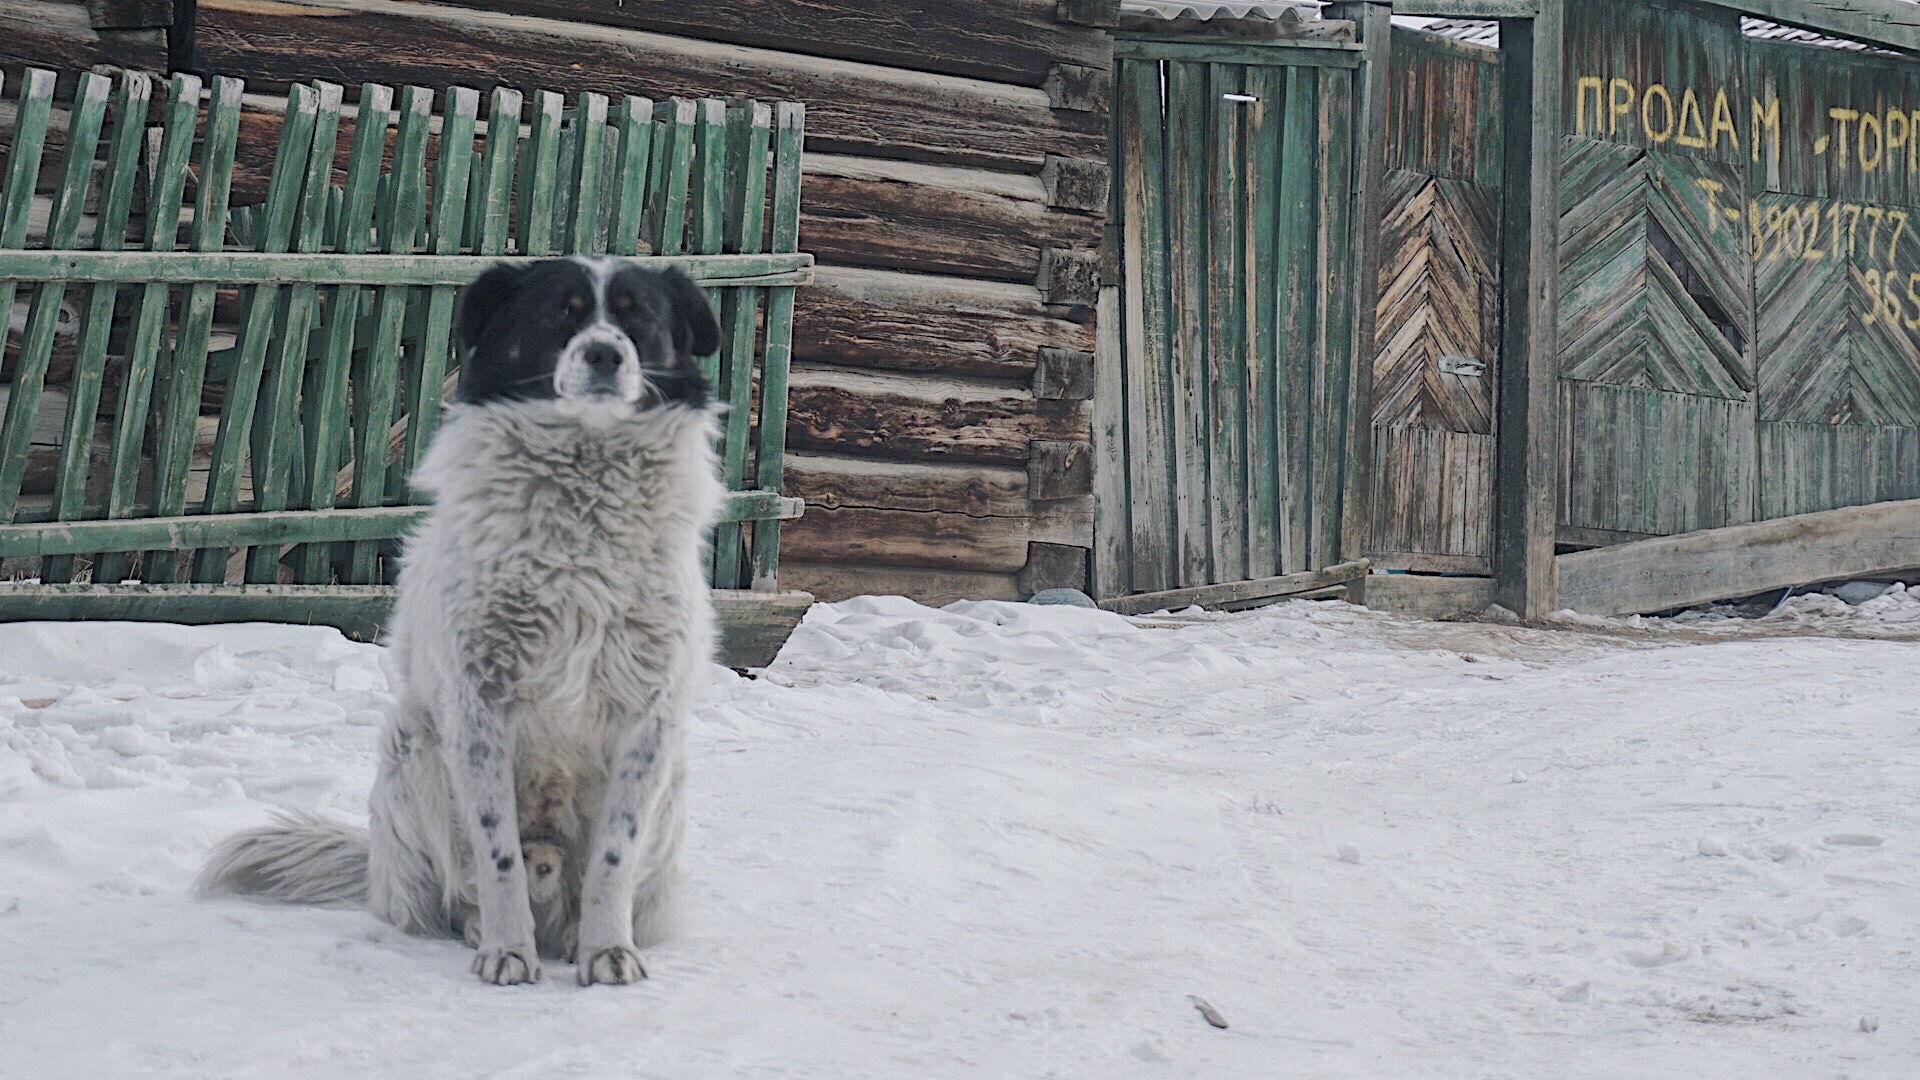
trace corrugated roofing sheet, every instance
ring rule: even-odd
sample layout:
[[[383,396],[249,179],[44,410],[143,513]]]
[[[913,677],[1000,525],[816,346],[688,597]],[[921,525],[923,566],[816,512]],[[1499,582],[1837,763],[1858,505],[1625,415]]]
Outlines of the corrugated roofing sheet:
[[[1287,8],[1309,8],[1309,13],[1317,17],[1316,4],[1295,2],[1233,2],[1229,0],[1217,0],[1213,2],[1197,2],[1193,0],[1122,0],[1122,9],[1129,12],[1153,15],[1168,19],[1183,18],[1211,19],[1219,17],[1240,18],[1248,17],[1278,19]]]
[[[1855,51],[1885,52],[1859,42],[1830,37],[1810,31],[1782,26],[1753,17],[1742,17],[1742,31],[1749,37]],[[1498,24],[1490,21],[1443,19],[1430,22],[1420,29],[1476,44],[1497,47],[1499,42]]]

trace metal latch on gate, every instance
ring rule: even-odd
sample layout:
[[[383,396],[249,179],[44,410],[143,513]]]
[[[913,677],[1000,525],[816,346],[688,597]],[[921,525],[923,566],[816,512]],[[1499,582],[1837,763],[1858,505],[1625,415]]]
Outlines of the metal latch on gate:
[[[1438,369],[1443,373],[1474,378],[1481,377],[1485,372],[1485,364],[1481,361],[1470,358],[1452,355],[1442,355],[1437,358]]]

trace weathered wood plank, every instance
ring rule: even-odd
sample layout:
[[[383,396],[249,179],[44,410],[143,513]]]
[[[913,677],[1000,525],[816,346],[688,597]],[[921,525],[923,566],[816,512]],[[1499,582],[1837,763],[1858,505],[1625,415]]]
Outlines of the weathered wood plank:
[[[1493,602],[1493,579],[1486,577],[1448,577],[1417,574],[1371,574],[1366,581],[1365,606],[1375,610],[1417,619],[1444,619],[1475,614],[1486,610]]]
[[[1536,20],[1503,20],[1500,28],[1503,51],[1501,98],[1505,133],[1501,243],[1502,363],[1497,391],[1494,557],[1497,596],[1502,604],[1526,617],[1542,616],[1553,602],[1556,565],[1553,558],[1559,476],[1557,406],[1558,350],[1556,336],[1561,98],[1564,54],[1562,0],[1543,0]]]
[[[813,594],[821,603],[865,595],[894,595],[911,597],[924,605],[937,606],[960,600],[1019,601],[1025,596],[1014,573],[985,573],[901,567],[858,565],[843,562],[813,563],[789,560],[782,562],[781,577],[784,584]]]
[[[243,73],[258,86],[317,76],[346,83],[369,79],[443,84],[494,79],[499,72],[513,72],[516,81],[563,91],[640,92],[698,98],[736,95],[809,102],[808,144],[814,150],[1037,171],[1048,153],[1090,158],[1104,154],[1104,117],[1052,109],[1043,90],[602,26],[391,0],[323,0],[265,5],[248,0],[200,0],[199,61],[210,69]]]
[[[395,591],[392,586],[210,585],[0,585],[0,622],[31,620],[131,620],[199,625],[236,622],[273,622],[336,627],[353,640],[378,641],[390,617]],[[811,605],[813,597],[801,592],[766,593],[741,590],[714,590],[713,598],[720,634],[717,659],[728,666],[745,668],[766,666]]]
[[[23,251],[10,253],[0,273],[0,282],[19,281],[275,284],[309,282],[323,286],[351,284],[409,286],[459,286],[473,280],[487,265],[463,255],[396,253],[363,254],[246,252],[242,251],[152,254],[147,252]],[[812,255],[807,253],[683,255],[647,257],[644,264],[651,268],[679,267],[704,285],[723,286],[806,284],[811,278]],[[526,263],[545,256],[501,256],[493,262]]]
[[[343,541],[396,539],[405,536],[430,510],[424,506],[398,506],[304,511],[246,512],[233,514],[55,522],[0,527],[0,557],[51,557],[96,551],[179,550]],[[804,508],[803,500],[765,491],[746,491],[731,493],[722,509],[722,522],[799,518]]]
[[[1031,283],[1039,272],[1041,252],[1048,247],[1093,248],[1100,242],[1100,217],[1049,208],[1045,188],[1038,177],[825,154],[805,156],[806,186],[802,208],[801,245],[826,264],[901,270]]]
[[[1659,612],[1714,600],[1744,596],[1794,585],[1920,569],[1920,499],[1819,512],[1600,548],[1560,556],[1558,607],[1598,615]]]
[[[1031,380],[1040,348],[1093,349],[1093,328],[1045,305],[1032,286],[835,267],[813,269],[813,284],[796,295],[793,345],[795,358],[826,364],[953,376]]]
[[[83,72],[121,69],[163,74],[168,68],[166,32],[158,29],[102,30],[93,27],[83,4],[42,0],[10,0],[0,7],[0,70],[8,85],[14,85],[28,68],[55,69],[58,74],[57,98],[72,99]]]
[[[1098,30],[1063,24],[1057,17],[1056,0],[941,0],[935,3],[902,4],[895,0],[835,0],[830,6],[807,0],[747,0],[713,8],[658,0],[637,3],[630,0],[490,0],[475,7],[829,57],[899,66],[907,56],[915,69],[1040,87],[1051,65],[1062,62],[1097,68],[1109,66],[1110,52]]]
[[[990,463],[1026,466],[1030,443],[1037,439],[1085,440],[1089,435],[1090,419],[1085,402],[1037,401],[1029,389],[997,382],[938,378],[915,378],[895,374],[806,367],[794,369],[789,392],[789,445],[795,448],[930,461]]]
[[[1191,606],[1214,607],[1256,600],[1277,599],[1322,590],[1334,585],[1351,584],[1367,576],[1370,564],[1365,558],[1313,571],[1226,583],[1161,591],[1107,599],[1098,602],[1103,609],[1125,615],[1136,615]]]

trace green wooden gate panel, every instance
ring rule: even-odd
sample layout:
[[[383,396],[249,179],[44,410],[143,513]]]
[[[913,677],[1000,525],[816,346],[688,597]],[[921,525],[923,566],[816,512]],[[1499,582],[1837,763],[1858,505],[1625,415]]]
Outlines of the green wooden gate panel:
[[[8,346],[5,414],[0,414],[0,557],[54,589],[90,563],[95,581],[141,580],[139,612],[152,614],[175,580],[206,588],[383,586],[391,578],[393,545],[420,516],[405,478],[433,436],[442,399],[458,378],[451,328],[457,289],[496,261],[565,252],[611,252],[686,268],[714,299],[724,334],[719,356],[704,361],[730,411],[719,455],[734,500],[716,535],[710,578],[717,589],[776,589],[778,521],[800,512],[780,491],[794,288],[809,280],[812,259],[797,247],[804,110],[796,103],[626,99],[493,89],[484,121],[475,90],[364,85],[349,116],[341,87],[321,82],[291,87],[263,201],[229,206],[243,88],[238,80],[175,75],[162,89],[138,75],[80,77],[44,229],[30,232],[55,76],[30,70],[20,84],[0,203],[0,311],[28,289],[26,332]],[[77,298],[82,318],[62,418],[41,415],[61,302]],[[115,610],[111,587],[59,594],[58,602]],[[13,585],[1,615],[31,617],[38,593]],[[35,437],[50,426],[60,434],[50,470]],[[272,593],[247,593],[250,614],[273,609]]]
[[[1124,475],[1124,483],[1104,482],[1097,496],[1096,590],[1108,597],[1305,571],[1338,555],[1354,300],[1344,280],[1351,254],[1352,122],[1356,51],[1123,40],[1116,44],[1113,225],[1119,239],[1117,393],[1102,392],[1095,427],[1103,467]]]

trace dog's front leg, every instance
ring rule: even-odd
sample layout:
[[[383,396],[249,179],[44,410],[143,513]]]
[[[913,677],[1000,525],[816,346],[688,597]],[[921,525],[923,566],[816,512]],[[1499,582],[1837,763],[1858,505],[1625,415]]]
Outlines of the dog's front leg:
[[[453,717],[451,737],[445,741],[448,769],[471,844],[479,910],[479,941],[473,970],[482,980],[502,986],[539,980],[542,974],[538,959],[526,870],[521,852],[513,773],[514,745],[504,694],[484,683],[466,687]]]
[[[659,712],[629,730],[616,747],[605,792],[586,851],[577,950],[579,983],[584,986],[596,983],[626,984],[647,976],[635,946],[633,920],[636,887],[645,875],[662,869],[647,864],[648,853],[662,846],[652,832],[662,826],[657,810],[672,780],[672,766]]]

